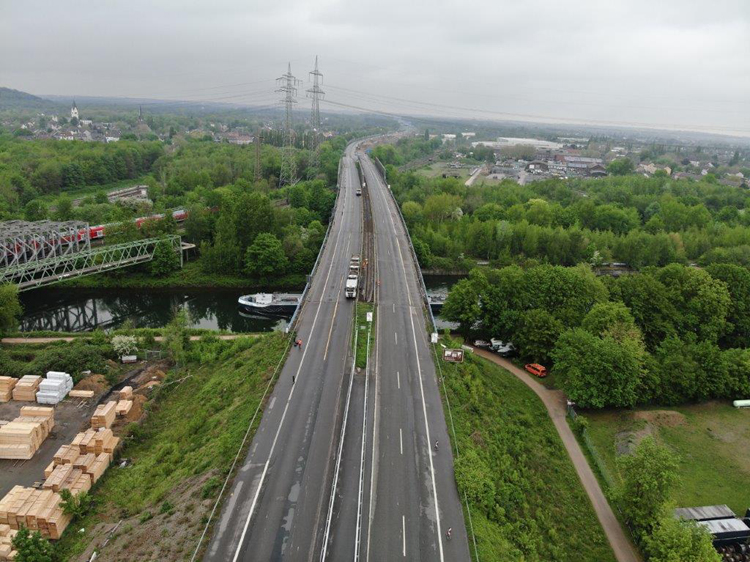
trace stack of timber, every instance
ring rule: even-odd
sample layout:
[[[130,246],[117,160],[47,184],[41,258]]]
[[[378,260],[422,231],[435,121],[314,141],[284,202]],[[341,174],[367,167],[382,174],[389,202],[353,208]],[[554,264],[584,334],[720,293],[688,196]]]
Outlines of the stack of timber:
[[[132,400],[133,396],[133,388],[130,386],[124,386],[119,392],[119,400],[122,401],[128,400]]]
[[[5,524],[0,524],[0,561],[5,561],[14,560],[17,554],[17,553],[12,546],[12,541],[17,531],[11,529],[9,525]]]
[[[102,404],[97,407],[91,419],[91,424],[93,429],[100,429],[104,428],[109,429],[115,420],[116,414],[116,409],[117,401],[110,401],[105,404]]]
[[[33,531],[38,531],[45,537],[58,540],[71,520],[70,516],[65,514],[60,507],[61,498],[59,494],[47,489],[37,490],[16,485],[0,502],[0,525],[7,525],[13,530],[18,530],[22,525]]]
[[[71,390],[68,395],[73,398],[93,398],[95,394],[93,390]]]
[[[13,389],[12,394],[13,400],[20,401],[27,401],[36,402],[36,395],[39,385],[42,381],[42,377],[30,375],[26,375],[18,381]]]
[[[0,459],[31,459],[54,427],[54,412],[52,408],[38,407],[23,407],[19,416],[9,423],[0,427]]]
[[[107,453],[112,455],[119,444],[120,438],[114,436],[111,429],[104,429],[96,430],[90,429],[85,432],[77,434],[70,446],[76,450],[79,455],[93,454],[98,455],[102,453]]]
[[[73,379],[68,373],[51,371],[47,373],[47,378],[42,381],[39,385],[36,399],[38,403],[55,405],[64,399],[73,387]]]
[[[93,482],[90,475],[80,468],[76,468],[73,464],[62,464],[55,467],[50,475],[43,484],[43,488],[58,492],[63,489],[68,489],[75,495],[81,492],[90,490]]]
[[[18,380],[13,377],[4,376],[0,376],[0,402],[9,402],[12,398],[12,392]]]

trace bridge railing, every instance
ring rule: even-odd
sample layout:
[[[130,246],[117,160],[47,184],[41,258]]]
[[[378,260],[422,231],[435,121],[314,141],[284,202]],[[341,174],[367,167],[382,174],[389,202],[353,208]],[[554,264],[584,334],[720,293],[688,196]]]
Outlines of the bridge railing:
[[[336,218],[337,206],[342,183],[342,175],[344,168],[342,165],[343,155],[339,162],[337,180],[337,184],[336,197],[334,203],[333,209],[326,231],[324,238],[312,269],[308,277],[304,289],[298,304],[285,330],[286,334],[294,330],[301,310],[310,289],[312,281],[317,271],[321,257],[326,247],[329,236],[333,223]]]
[[[165,241],[170,244],[173,251],[180,253],[180,261],[182,265],[181,244],[181,236],[171,235],[166,237],[144,239],[131,242],[110,245],[95,249],[62,256],[27,262],[22,264],[0,269],[0,283],[12,283],[18,285],[19,291],[23,291],[52,284],[73,278],[85,276],[151,261],[158,244]]]
[[[401,208],[392,191],[387,181],[386,169],[376,156],[373,160],[376,168],[380,174],[387,187],[387,190],[394,203],[407,237],[409,244],[410,251],[412,256],[420,284],[420,289],[424,303],[428,312],[433,332],[438,332],[435,320],[429,300],[426,287],[420,265],[415,251],[410,233],[402,213]]]

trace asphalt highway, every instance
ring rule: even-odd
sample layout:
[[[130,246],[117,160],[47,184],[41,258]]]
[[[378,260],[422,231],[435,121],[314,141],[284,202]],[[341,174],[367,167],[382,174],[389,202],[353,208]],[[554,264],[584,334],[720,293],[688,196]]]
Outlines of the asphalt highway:
[[[470,561],[461,503],[455,485],[451,451],[422,301],[417,271],[410,251],[408,238],[388,189],[368,157],[360,152],[359,158],[370,193],[376,241],[377,268],[375,349],[369,370],[356,376],[342,454],[345,461],[338,483],[327,555],[328,560],[379,561],[383,560]],[[447,528],[452,528],[452,540],[446,540]]]
[[[358,155],[369,189],[375,233],[376,303],[375,345],[367,370],[354,371],[350,349],[354,301],[344,299],[343,286],[351,254],[359,254],[362,236],[362,198],[355,195],[359,182],[354,162],[355,146],[350,144],[342,161],[342,178],[333,224],[297,326],[303,349],[292,349],[280,374],[246,458],[233,483],[204,557],[204,561],[298,561],[349,560],[470,561],[462,508],[455,484],[451,451],[416,268],[396,206],[372,162],[363,154]],[[447,528],[452,528],[452,539],[446,539]]]
[[[266,407],[259,427],[253,438],[248,454],[232,485],[204,557],[205,561],[259,561],[288,560],[311,561],[320,556],[320,543],[328,510],[332,477],[346,391],[349,368],[350,333],[354,303],[343,298],[343,287],[351,255],[359,253],[361,240],[361,199],[355,196],[355,186],[359,184],[350,146],[342,161],[342,182],[330,234],[297,325],[298,336],[303,342],[302,349],[292,348]]]

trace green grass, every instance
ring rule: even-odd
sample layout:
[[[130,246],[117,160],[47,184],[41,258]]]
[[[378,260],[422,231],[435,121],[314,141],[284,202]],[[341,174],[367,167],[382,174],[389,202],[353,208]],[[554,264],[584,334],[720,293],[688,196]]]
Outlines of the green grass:
[[[368,355],[367,350],[368,338],[370,346],[370,353],[372,353],[375,334],[374,328],[375,320],[375,308],[373,304],[362,303],[358,302],[356,306],[356,315],[354,328],[352,336],[354,346],[354,334],[357,333],[355,354],[356,352],[355,364],[357,368],[363,369],[366,367]],[[371,324],[366,321],[367,312],[373,312],[373,317],[374,321]]]
[[[433,163],[425,167],[416,170],[417,174],[430,178],[441,177],[443,173],[454,174],[458,174],[459,177],[465,179],[469,179],[471,170],[468,168],[450,168],[447,163],[437,162],[439,163]]]
[[[98,504],[94,512],[69,527],[59,544],[58,550],[64,559],[73,559],[84,550],[90,539],[87,534],[77,532],[81,528],[92,529],[98,522],[137,517],[148,519],[148,514],[158,514],[171,494],[187,482],[204,477],[209,473],[216,474],[204,487],[203,497],[196,498],[191,507],[207,515],[213,503],[200,500],[215,496],[222,480],[227,473],[266,386],[287,346],[287,339],[282,334],[270,334],[251,338],[243,338],[227,342],[214,339],[192,344],[186,367],[170,373],[156,396],[147,404],[149,413],[144,423],[135,430],[120,455],[132,460],[132,465],[123,469],[112,466],[93,490]],[[183,553],[175,553],[174,559],[182,559],[196,547],[199,531],[195,538],[181,546]]]
[[[726,504],[741,516],[750,505],[750,487],[746,484],[750,478],[750,411],[737,409],[726,403],[711,402],[706,404],[671,408],[684,416],[684,422],[678,424],[648,423],[634,417],[634,412],[622,411],[587,412],[583,415],[590,421],[588,432],[603,461],[616,481],[620,482],[621,476],[617,469],[617,442],[626,440],[633,432],[648,429],[657,440],[665,444],[678,454],[680,460],[676,487],[672,498],[678,506],[690,506]],[[637,412],[646,412],[651,410],[644,409]]]
[[[53,203],[63,195],[67,196],[72,199],[79,199],[90,195],[93,196],[100,192],[107,192],[137,185],[143,185],[147,176],[146,173],[138,178],[122,180],[105,184],[87,186],[71,190],[66,190],[59,193],[42,195],[36,199],[48,205]]]
[[[614,556],[571,462],[541,401],[527,386],[499,366],[468,353],[463,364],[451,364],[440,361],[452,410],[459,453],[456,463],[456,476],[461,496],[466,490],[471,506],[471,515],[477,540],[480,560],[602,562],[614,561]],[[447,408],[446,417],[450,426]]]
[[[177,289],[200,288],[219,288],[251,290],[302,290],[305,284],[305,275],[299,274],[291,274],[270,279],[251,278],[243,276],[206,273],[201,269],[200,259],[185,263],[183,268],[163,277],[153,277],[146,266],[139,266],[127,268],[111,273],[78,278],[55,285],[60,288],[109,289]]]

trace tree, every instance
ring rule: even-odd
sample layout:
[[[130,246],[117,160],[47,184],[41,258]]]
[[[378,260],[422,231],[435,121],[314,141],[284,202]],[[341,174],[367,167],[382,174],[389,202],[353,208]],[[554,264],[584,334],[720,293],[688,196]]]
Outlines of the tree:
[[[669,514],[664,514],[655,527],[653,533],[645,538],[645,549],[649,557],[649,562],[721,562],[722,558],[713,546],[712,536],[706,528],[698,525],[694,522],[675,518]]]
[[[69,515],[74,519],[79,519],[85,516],[93,505],[93,497],[86,491],[82,491],[74,495],[69,489],[62,489],[60,492],[61,499],[60,506],[63,510],[63,512]]]
[[[252,275],[266,277],[277,275],[281,275],[286,272],[288,265],[288,261],[281,243],[275,235],[268,233],[263,233],[258,235],[253,243],[247,250],[245,257],[245,271],[248,275]]]
[[[134,336],[120,335],[112,337],[112,346],[115,352],[118,356],[131,355],[137,352],[137,341]]]
[[[70,198],[66,196],[62,196],[56,201],[55,219],[59,221],[64,221],[71,220],[72,216],[73,208],[72,202]]]
[[[441,315],[445,318],[450,321],[459,323],[459,329],[464,335],[468,335],[481,316],[481,310],[479,302],[480,296],[476,283],[469,279],[463,279],[453,286],[442,308]]]
[[[39,531],[30,532],[28,528],[22,526],[12,540],[13,549],[17,551],[15,562],[53,562],[54,558],[54,550],[52,545],[48,540],[44,539]]]
[[[184,309],[179,309],[165,329],[164,338],[164,345],[169,352],[174,361],[178,364],[184,359],[186,349],[190,342],[190,336],[188,332],[189,318],[188,312]]]
[[[45,219],[47,215],[47,209],[41,201],[34,199],[36,200],[29,201],[24,208],[24,213],[26,220],[31,221],[40,221]]]
[[[18,289],[17,285],[11,284],[0,285],[0,332],[6,332],[15,331],[18,327],[18,320],[23,312],[23,308],[18,297]]]
[[[731,326],[731,330],[722,337],[721,342],[728,347],[744,347],[750,339],[750,272],[747,268],[732,264],[713,264],[705,268],[711,277],[724,282],[728,289],[731,301],[727,318]]]
[[[550,360],[550,353],[564,328],[563,324],[547,311],[543,309],[533,309],[521,314],[513,339],[514,343],[519,349],[522,356],[535,362],[546,363]]]
[[[595,336],[612,335],[618,334],[614,339],[620,339],[626,334],[630,333],[632,337],[640,338],[640,332],[636,326],[634,318],[627,307],[622,302],[605,302],[595,304],[584,318],[581,327]]]
[[[159,277],[165,276],[174,271],[178,270],[180,266],[180,257],[174,249],[171,243],[167,240],[161,240],[156,245],[150,267],[152,275]]]
[[[618,176],[622,176],[632,174],[635,169],[633,162],[628,158],[613,160],[607,167],[607,172],[612,175]]]
[[[624,515],[634,528],[637,536],[641,540],[652,532],[665,508],[675,481],[678,461],[675,455],[667,448],[658,444],[651,436],[643,439],[631,454],[618,457],[618,464],[623,477],[623,483],[616,493]]]
[[[610,406],[621,407],[632,407],[638,400],[638,390],[642,374],[642,367],[644,351],[640,340],[627,337],[619,341],[610,336],[599,337],[582,329],[578,328],[563,333],[556,342],[552,354],[555,362],[554,373],[561,386],[571,400],[584,407],[599,408]]]

